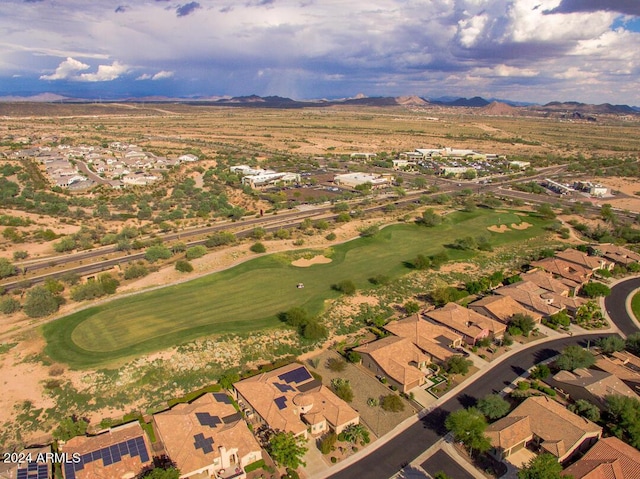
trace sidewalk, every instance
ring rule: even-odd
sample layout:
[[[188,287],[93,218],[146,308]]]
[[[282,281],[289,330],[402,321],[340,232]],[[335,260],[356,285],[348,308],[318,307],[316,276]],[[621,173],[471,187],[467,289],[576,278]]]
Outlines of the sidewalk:
[[[547,337],[540,340],[526,344],[517,343],[513,345],[509,351],[491,363],[484,361],[478,372],[445,394],[427,408],[421,410],[418,414],[411,417],[400,423],[391,431],[377,440],[367,447],[337,464],[323,471],[310,476],[310,479],[321,479],[345,469],[361,459],[377,450],[389,441],[402,433],[406,429],[420,421],[420,419],[444,402],[457,395],[468,386],[481,378],[494,367],[519,352],[531,346],[553,341],[566,335],[540,325],[540,329],[545,335],[549,331]],[[602,332],[616,332],[612,327],[606,330],[599,330]]]

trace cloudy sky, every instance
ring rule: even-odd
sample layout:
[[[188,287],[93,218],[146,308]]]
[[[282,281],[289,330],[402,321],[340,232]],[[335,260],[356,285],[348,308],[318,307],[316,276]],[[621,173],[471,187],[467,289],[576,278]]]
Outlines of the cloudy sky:
[[[233,95],[279,95],[298,99],[351,97],[361,93],[371,96],[478,96],[545,103],[553,100],[640,105],[640,0],[196,0],[0,0],[0,96],[51,92],[74,97],[113,98],[153,95],[180,97]]]

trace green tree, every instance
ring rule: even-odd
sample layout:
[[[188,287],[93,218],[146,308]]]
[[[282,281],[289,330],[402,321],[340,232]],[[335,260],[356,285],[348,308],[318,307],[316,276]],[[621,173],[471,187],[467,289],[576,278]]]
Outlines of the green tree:
[[[417,313],[420,309],[420,304],[415,301],[407,301],[403,306],[404,310],[407,315],[411,315]]]
[[[103,273],[98,276],[97,280],[105,294],[114,294],[120,284],[118,280],[108,273]]]
[[[53,245],[55,251],[60,253],[70,251],[76,248],[77,246],[76,240],[70,236],[65,236],[55,243]]]
[[[528,337],[535,327],[535,321],[531,316],[527,314],[518,313],[514,314],[509,323],[509,333],[513,335],[517,335],[511,332],[511,328],[516,328],[520,331],[523,336]]]
[[[218,383],[223,389],[229,390],[234,386],[232,385],[240,380],[240,375],[236,372],[226,372],[219,378]]]
[[[272,459],[280,466],[296,469],[300,466],[305,466],[306,464],[302,459],[307,451],[306,441],[300,436],[296,437],[292,432],[279,432],[270,439],[267,449]]]
[[[423,212],[422,216],[420,220],[420,224],[429,227],[433,227],[438,225],[442,223],[442,217],[438,214],[437,214],[433,208],[429,208]]]
[[[29,317],[36,318],[47,316],[56,312],[59,307],[59,302],[55,295],[42,286],[35,286],[35,287],[26,292],[26,298],[23,307],[24,311]]]
[[[552,208],[550,204],[546,203],[542,203],[535,208],[538,214],[539,215],[544,219],[555,219],[556,215]]]
[[[73,417],[69,417],[64,419],[63,419],[53,433],[55,439],[66,441],[77,436],[84,435],[87,429],[88,423],[84,420]]]
[[[435,472],[434,479],[454,479],[452,478],[442,471]]]
[[[455,440],[464,444],[472,455],[474,451],[480,453],[488,451],[492,445],[489,440],[484,434],[487,427],[487,422],[484,415],[476,408],[460,409],[449,414],[445,421],[445,426],[453,435]]]
[[[625,344],[625,349],[626,349],[633,354],[640,355],[640,333],[633,333],[627,337]]]
[[[311,318],[307,312],[307,311],[302,308],[298,307],[293,307],[286,311],[281,313],[278,315],[279,319],[283,321],[289,325],[297,328],[307,323]]]
[[[356,287],[352,280],[343,280],[338,283],[333,285],[332,286],[332,290],[333,289],[347,295],[354,295],[356,291]]]
[[[443,367],[445,371],[449,374],[461,374],[463,375],[468,373],[470,368],[473,363],[469,360],[463,357],[458,355],[454,355],[449,358],[444,362]]]
[[[597,341],[597,346],[601,349],[603,353],[607,354],[611,354],[614,352],[622,351],[625,347],[625,340],[620,337],[621,336],[617,336],[612,336],[601,338]]]
[[[498,394],[489,394],[478,401],[477,408],[488,420],[496,420],[506,415],[510,409],[510,404]]]
[[[543,380],[548,377],[551,373],[550,367],[545,364],[538,364],[531,372],[530,377],[535,380]]]
[[[572,371],[579,368],[587,368],[591,366],[595,363],[595,358],[591,352],[579,346],[572,345],[565,348],[556,360],[555,364],[559,369]]]
[[[314,319],[309,321],[301,327],[301,333],[302,337],[308,340],[312,341],[316,341],[328,337],[328,331],[326,327]]]
[[[255,239],[256,240],[262,240],[266,235],[266,230],[262,227],[255,227],[251,234],[251,238]]]
[[[640,402],[636,398],[632,398],[620,395],[607,395],[605,399],[607,423],[614,435],[625,442],[636,448],[640,448]]]
[[[175,269],[180,272],[188,273],[193,271],[194,269],[192,265],[189,261],[182,259],[175,262]]]
[[[411,263],[415,269],[422,270],[427,269],[431,266],[432,262],[428,257],[422,254],[418,254],[415,259]]]
[[[44,287],[53,294],[55,295],[59,294],[63,292],[65,288],[62,282],[52,278],[48,278],[44,283]]]
[[[589,282],[583,286],[581,290],[584,295],[590,298],[602,297],[607,296],[611,293],[611,289],[607,286],[601,283],[597,282]]]
[[[362,359],[360,354],[356,351],[352,350],[347,353],[347,360],[351,363],[356,363],[354,364],[360,363],[361,359]]]
[[[594,422],[598,422],[600,419],[600,409],[594,404],[586,400],[580,399],[573,404],[569,405],[569,410]]]
[[[405,407],[404,403],[400,397],[396,394],[391,393],[382,397],[380,403],[380,407],[384,410],[390,412],[399,412],[403,411]]]
[[[16,274],[17,270],[15,266],[6,258],[0,258],[0,279],[6,278]]]
[[[331,385],[334,392],[339,398],[347,402],[352,402],[354,394],[349,381],[343,378],[335,378],[331,380]]]
[[[227,245],[235,243],[237,239],[233,233],[224,231],[222,232],[218,232],[211,235],[205,242],[205,246],[211,248],[219,246]]]
[[[335,432],[331,431],[323,436],[319,444],[319,449],[322,454],[326,455],[333,451],[337,442],[338,438]]]
[[[518,472],[518,479],[561,479],[568,476],[562,476],[562,466],[558,461],[556,457],[549,453],[542,453],[529,461],[525,467]]]
[[[173,467],[167,468],[169,469],[164,469],[160,467],[156,467],[145,473],[142,477],[145,479],[179,479],[181,473],[178,468]]]
[[[561,311],[549,316],[545,323],[555,329],[559,326],[566,328],[570,325],[571,319],[567,312],[565,310],[561,310]]]
[[[148,248],[145,252],[145,259],[151,263],[155,262],[159,260],[165,260],[171,258],[172,254],[171,250],[166,247],[162,245],[153,245]]]

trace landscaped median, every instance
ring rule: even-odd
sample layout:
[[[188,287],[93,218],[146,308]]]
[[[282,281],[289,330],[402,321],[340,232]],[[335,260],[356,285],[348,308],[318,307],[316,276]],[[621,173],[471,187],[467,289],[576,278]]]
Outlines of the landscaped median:
[[[340,293],[332,289],[332,285],[344,280],[351,280],[358,289],[372,288],[368,279],[377,274],[395,278],[408,272],[407,263],[418,255],[435,255],[461,238],[482,235],[494,247],[542,236],[548,221],[538,217],[486,209],[478,209],[472,212],[455,212],[446,216],[446,221],[436,227],[424,227],[412,223],[390,226],[371,237],[361,238],[332,247],[330,254],[331,262],[300,268],[292,265],[292,255],[282,253],[259,257],[227,270],[180,284],[116,300],[72,314],[42,326],[47,343],[46,353],[53,359],[77,368],[84,368],[107,364],[112,361],[163,349],[204,336],[247,332],[285,327],[276,315],[295,306],[302,307],[314,315],[322,310],[325,300],[337,297]],[[472,249],[446,248],[449,260],[467,260],[478,253]],[[487,230],[489,226],[501,224],[518,224],[525,221],[532,226],[522,230],[512,228],[506,233],[494,233]]]

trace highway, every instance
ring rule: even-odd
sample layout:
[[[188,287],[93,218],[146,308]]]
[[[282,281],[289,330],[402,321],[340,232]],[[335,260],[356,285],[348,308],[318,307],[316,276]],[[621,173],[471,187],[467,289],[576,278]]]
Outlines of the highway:
[[[119,253],[115,245],[109,245],[88,250],[56,255],[28,260],[15,264],[23,273],[21,277],[13,277],[0,284],[6,291],[44,282],[46,279],[58,277],[64,273],[74,273],[80,275],[91,274],[107,270],[116,265],[143,258],[143,253],[138,252],[129,254],[122,252],[116,257],[106,257]],[[269,232],[281,228],[290,228],[299,226],[306,218],[318,218],[335,219],[336,215],[331,213],[332,205],[320,205],[304,211],[294,210],[258,217],[246,218],[236,221],[224,221],[211,226],[200,226],[176,232],[167,233],[156,236],[166,242],[180,240],[191,246],[205,243],[204,239],[189,241],[184,241],[190,238],[206,236],[221,231],[232,231],[239,237],[247,237],[254,228],[260,226]],[[441,189],[430,196],[456,192],[466,189],[476,189],[480,192],[499,194],[505,196],[514,196],[529,202],[547,202],[549,198],[540,198],[541,195],[534,195],[502,189],[502,185],[507,185],[524,179],[505,179],[498,175],[491,184],[472,183],[435,177],[431,181]],[[378,212],[389,204],[401,205],[417,201],[417,197],[426,193],[422,190],[408,192],[406,196],[401,198],[384,198],[381,203],[363,208],[364,213]],[[558,173],[565,167],[561,165],[541,169],[535,176],[527,177],[526,181]],[[371,201],[371,197],[350,203],[355,209],[362,201]],[[80,263],[74,267],[66,268],[64,266],[73,263]],[[43,270],[47,273],[36,274]]]
[[[558,339],[529,347],[493,367],[478,379],[467,386],[456,396],[448,400],[401,433],[387,442],[379,448],[348,467],[327,477],[334,479],[388,479],[394,475],[442,438],[446,433],[444,422],[448,414],[454,411],[474,404],[476,400],[488,394],[501,391],[532,366],[556,355],[567,346],[576,344],[584,347],[598,338],[611,335],[611,333],[592,333]],[[625,307],[627,294],[640,287],[640,276],[619,283],[612,288],[612,294],[605,299],[605,306],[614,324],[626,335],[638,332],[638,325],[628,314]]]

